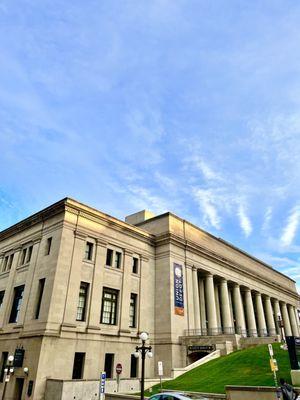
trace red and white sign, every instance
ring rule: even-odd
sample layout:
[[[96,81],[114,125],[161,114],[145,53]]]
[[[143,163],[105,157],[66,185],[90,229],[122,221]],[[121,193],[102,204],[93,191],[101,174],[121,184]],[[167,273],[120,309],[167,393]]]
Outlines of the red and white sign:
[[[120,363],[119,362],[116,366],[116,372],[118,375],[122,373],[122,364]]]

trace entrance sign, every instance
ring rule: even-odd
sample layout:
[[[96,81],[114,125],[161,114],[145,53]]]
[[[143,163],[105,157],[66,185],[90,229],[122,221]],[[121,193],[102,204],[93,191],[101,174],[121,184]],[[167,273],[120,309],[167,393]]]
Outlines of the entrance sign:
[[[180,265],[176,263],[173,264],[174,280],[174,306],[175,306],[174,310],[176,315],[184,316],[184,299],[183,278],[183,272],[182,265]]]
[[[188,346],[188,351],[194,352],[197,351],[214,351],[215,349],[215,345],[190,345],[192,346]]]
[[[106,376],[106,372],[102,372],[100,375],[100,379],[99,392],[99,398],[100,400],[104,400],[105,398],[105,388]]]

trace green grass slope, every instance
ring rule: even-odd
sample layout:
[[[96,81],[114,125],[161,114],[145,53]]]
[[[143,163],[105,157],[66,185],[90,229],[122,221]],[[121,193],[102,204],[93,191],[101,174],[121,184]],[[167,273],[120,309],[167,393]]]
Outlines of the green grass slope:
[[[274,386],[273,374],[270,369],[268,345],[261,345],[259,346],[250,348],[232,353],[228,355],[211,361],[188,372],[172,381],[163,382],[163,389],[169,389],[183,391],[194,391],[212,393],[225,393],[225,385],[232,385],[263,386]],[[277,361],[279,369],[276,376],[285,378],[287,382],[290,382],[290,368],[288,352],[280,349],[280,344],[273,344],[274,353],[274,357]],[[161,387],[157,385],[152,388],[152,393],[147,392],[147,395],[157,393]]]

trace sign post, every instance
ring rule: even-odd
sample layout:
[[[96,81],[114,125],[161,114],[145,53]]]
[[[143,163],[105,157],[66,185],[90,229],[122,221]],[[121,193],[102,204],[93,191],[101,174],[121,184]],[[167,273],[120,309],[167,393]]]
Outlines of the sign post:
[[[119,362],[116,366],[117,382],[117,392],[119,392],[120,378],[120,376],[122,372],[122,364],[120,363]]]
[[[105,388],[106,376],[106,372],[102,372],[100,375],[100,379],[99,392],[99,400],[105,400]]]
[[[158,373],[160,380],[160,387],[162,393],[162,385],[163,369],[163,363],[162,361],[158,361]]]
[[[278,367],[277,360],[273,357],[274,355],[272,344],[268,344],[268,348],[270,357],[270,366],[272,373],[273,371],[273,375],[276,391],[276,399],[280,399],[281,397],[281,391],[278,390],[278,383],[277,376],[276,372],[278,371]]]

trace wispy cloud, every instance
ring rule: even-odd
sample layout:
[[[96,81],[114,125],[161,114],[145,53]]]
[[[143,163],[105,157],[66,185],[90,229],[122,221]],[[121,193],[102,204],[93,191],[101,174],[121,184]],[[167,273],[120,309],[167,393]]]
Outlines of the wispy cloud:
[[[209,227],[209,225],[217,229],[220,229],[221,219],[219,215],[216,207],[213,202],[214,197],[213,199],[212,193],[208,190],[200,189],[195,189],[194,192],[195,199],[197,200],[200,208],[203,214],[204,221]]]
[[[272,218],[272,207],[268,207],[265,212],[263,221],[262,230],[263,231],[268,231],[270,224],[270,222]]]
[[[299,225],[300,219],[300,206],[295,206],[291,211],[281,237],[281,241],[282,245],[287,247],[287,246],[291,245],[294,239]]]
[[[246,213],[245,207],[241,204],[240,203],[237,214],[239,218],[240,222],[240,225],[246,237],[248,237],[252,232],[252,226],[251,221],[247,214]]]

